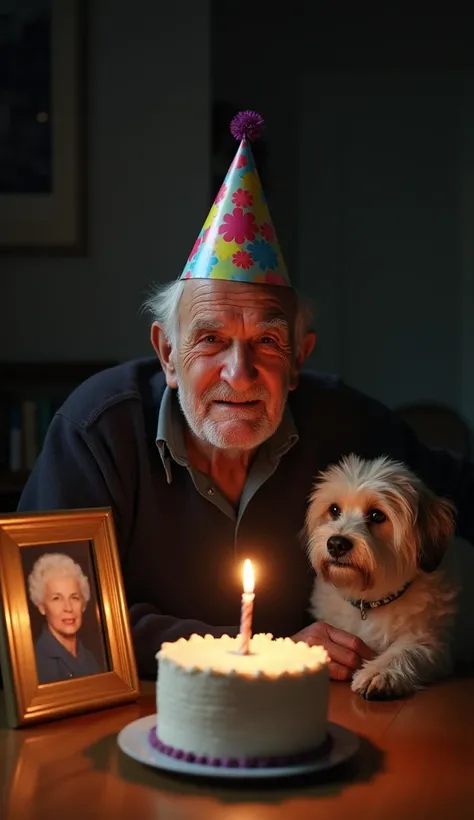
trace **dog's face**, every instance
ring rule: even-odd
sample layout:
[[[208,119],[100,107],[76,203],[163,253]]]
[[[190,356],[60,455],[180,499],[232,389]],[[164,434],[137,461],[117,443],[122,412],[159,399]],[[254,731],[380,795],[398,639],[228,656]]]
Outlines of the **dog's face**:
[[[306,529],[309,557],[315,569],[324,579],[358,597],[370,590],[396,591],[407,581],[412,580],[418,569],[431,573],[439,564],[454,530],[454,511],[450,503],[433,495],[403,464],[384,458],[367,461],[351,455],[321,474],[311,497],[306,522]]]

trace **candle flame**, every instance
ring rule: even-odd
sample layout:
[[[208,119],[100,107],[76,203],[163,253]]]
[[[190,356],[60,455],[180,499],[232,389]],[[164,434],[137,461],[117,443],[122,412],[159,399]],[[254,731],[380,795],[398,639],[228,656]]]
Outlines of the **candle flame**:
[[[246,559],[244,562],[243,571],[243,588],[245,593],[254,593],[254,573],[252,563],[250,559]]]

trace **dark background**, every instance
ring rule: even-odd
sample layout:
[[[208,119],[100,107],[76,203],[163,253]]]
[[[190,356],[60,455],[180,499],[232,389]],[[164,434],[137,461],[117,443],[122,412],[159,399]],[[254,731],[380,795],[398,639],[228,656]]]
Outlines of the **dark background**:
[[[16,16],[7,12],[13,8],[11,4],[0,3],[0,73],[2,89],[0,95],[4,115],[0,135],[0,194],[11,193],[45,193],[52,190],[53,182],[52,157],[52,128],[53,106],[51,82],[51,15],[52,0],[36,0],[27,4],[18,0],[16,5],[19,12]]]
[[[52,397],[52,405],[87,374],[103,364],[150,354],[149,323],[140,308],[152,285],[179,276],[235,148],[225,124],[240,107],[260,110],[266,123],[263,141],[254,146],[275,226],[294,284],[315,303],[318,345],[309,365],[339,373],[346,381],[398,410],[422,404],[424,410],[416,421],[421,437],[469,454],[474,424],[474,55],[472,12],[447,9],[351,6],[343,9],[330,2],[295,2],[281,6],[267,0],[248,5],[187,0],[165,5],[149,0],[98,0],[79,4],[88,14],[80,44],[85,66],[82,79],[85,107],[86,158],[83,166],[87,245],[80,256],[0,253],[0,399]],[[10,473],[7,436],[11,419],[6,410],[7,446],[0,445],[0,509],[13,509],[30,467]],[[2,0],[0,10],[26,6],[27,0]],[[4,114],[0,94],[0,128]],[[443,412],[433,415],[433,404]]]

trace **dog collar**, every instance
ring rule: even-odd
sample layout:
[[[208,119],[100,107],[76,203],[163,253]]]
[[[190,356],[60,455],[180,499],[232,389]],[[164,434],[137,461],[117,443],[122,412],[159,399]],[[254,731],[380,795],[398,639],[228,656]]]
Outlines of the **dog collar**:
[[[367,618],[367,610],[380,607],[390,603],[397,599],[404,593],[411,583],[411,581],[409,581],[401,588],[396,592],[389,595],[381,599],[373,601],[361,599],[355,600],[349,600],[349,603],[356,608],[360,609],[361,619],[364,620]]]

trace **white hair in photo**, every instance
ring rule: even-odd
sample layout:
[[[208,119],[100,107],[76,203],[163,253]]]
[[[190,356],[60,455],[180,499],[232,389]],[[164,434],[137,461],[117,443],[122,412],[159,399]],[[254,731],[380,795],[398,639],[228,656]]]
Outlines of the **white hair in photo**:
[[[90,599],[90,587],[89,582],[80,565],[73,560],[70,556],[60,553],[44,553],[34,564],[28,578],[28,589],[30,598],[33,604],[38,607],[44,603],[45,585],[50,578],[73,578],[77,579],[82,596],[86,604]]]

